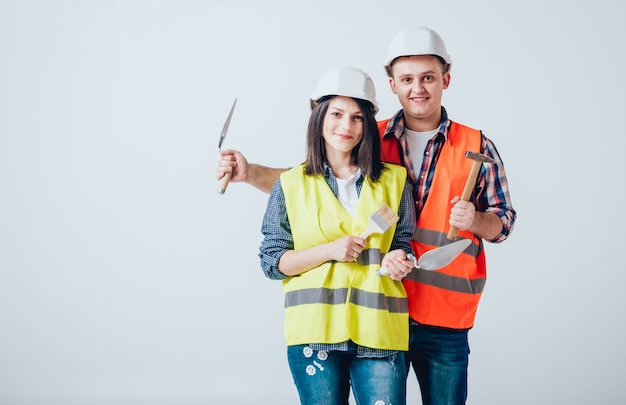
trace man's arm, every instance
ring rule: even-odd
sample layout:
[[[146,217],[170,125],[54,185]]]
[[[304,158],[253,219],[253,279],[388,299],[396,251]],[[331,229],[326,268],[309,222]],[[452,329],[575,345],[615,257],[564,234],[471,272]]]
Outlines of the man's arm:
[[[493,142],[483,135],[481,153],[491,157],[496,163],[482,165],[474,192],[475,201],[471,202],[461,201],[459,197],[455,197],[451,202],[452,206],[449,223],[461,230],[468,230],[487,241],[494,243],[499,243],[507,239],[512,231],[516,216],[516,212],[512,206],[506,174],[502,160]]]
[[[249,163],[242,153],[235,150],[229,149],[220,152],[220,160],[218,161],[216,179],[218,180],[222,178],[226,172],[231,172],[231,177],[230,182],[244,182],[266,193],[270,193],[273,185],[282,172],[286,171],[286,168],[273,168],[257,164]]]
[[[494,240],[503,233],[503,223],[498,215],[492,212],[482,212],[476,211],[473,202],[461,201],[459,197],[455,197],[450,203],[453,204],[449,221],[450,225],[456,227],[460,230],[467,230],[481,238],[489,241]]]

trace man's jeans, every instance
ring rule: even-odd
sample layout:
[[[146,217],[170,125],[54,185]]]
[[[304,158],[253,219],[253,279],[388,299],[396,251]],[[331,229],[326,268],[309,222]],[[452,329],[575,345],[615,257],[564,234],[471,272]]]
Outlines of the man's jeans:
[[[417,377],[420,387],[423,405],[462,405],[466,403],[467,393],[467,379],[468,359],[470,351],[468,341],[468,330],[453,330],[412,324],[410,332],[410,349],[407,357],[412,365]]]
[[[347,352],[339,351],[316,351],[305,345],[296,345],[287,347],[287,355],[292,375],[299,394],[302,405],[343,405],[348,404],[349,391],[351,384],[356,404],[399,405],[406,405],[406,378],[407,374],[405,352],[399,352],[393,356],[378,358],[356,358],[356,346]]]

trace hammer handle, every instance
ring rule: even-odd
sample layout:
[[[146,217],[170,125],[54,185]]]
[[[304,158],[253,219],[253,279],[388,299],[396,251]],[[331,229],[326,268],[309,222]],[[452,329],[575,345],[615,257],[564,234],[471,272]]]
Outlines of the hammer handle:
[[[469,175],[466,182],[461,198],[462,201],[469,201],[469,199],[475,186],[476,180],[482,163],[478,161],[474,161]],[[456,240],[458,232],[458,227],[451,226],[447,235],[447,238],[452,241]]]

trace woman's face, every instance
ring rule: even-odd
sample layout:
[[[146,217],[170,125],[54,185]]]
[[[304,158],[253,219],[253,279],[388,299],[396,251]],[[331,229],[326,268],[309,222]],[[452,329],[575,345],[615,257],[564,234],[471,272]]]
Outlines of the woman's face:
[[[349,97],[341,96],[336,96],[331,99],[324,119],[323,132],[327,154],[333,151],[345,153],[350,153],[355,146],[361,141],[363,135],[364,121],[363,113],[356,101]]]

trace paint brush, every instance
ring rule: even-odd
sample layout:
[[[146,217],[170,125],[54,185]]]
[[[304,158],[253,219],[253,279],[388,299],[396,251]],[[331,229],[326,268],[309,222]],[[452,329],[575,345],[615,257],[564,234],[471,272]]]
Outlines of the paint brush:
[[[366,231],[360,236],[365,239],[373,233],[383,233],[399,220],[399,216],[387,205],[383,203],[378,210],[371,215],[368,222],[368,227]]]

